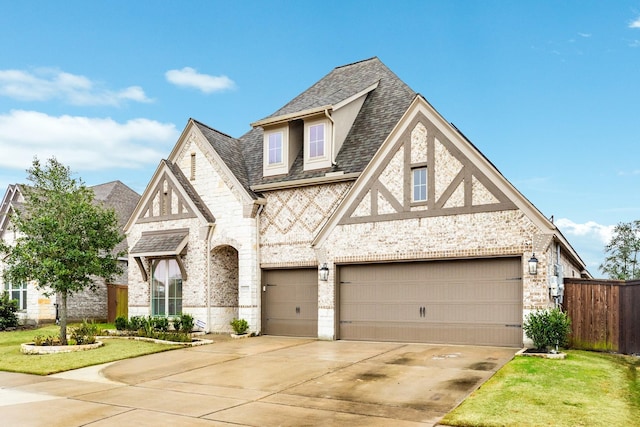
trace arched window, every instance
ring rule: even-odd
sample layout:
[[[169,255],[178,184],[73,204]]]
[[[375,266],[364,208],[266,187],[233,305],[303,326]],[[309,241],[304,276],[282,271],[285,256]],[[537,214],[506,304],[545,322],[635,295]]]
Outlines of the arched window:
[[[167,259],[155,259],[152,263],[151,296],[152,315],[157,316],[172,316],[182,314],[182,275],[176,258],[169,258]]]

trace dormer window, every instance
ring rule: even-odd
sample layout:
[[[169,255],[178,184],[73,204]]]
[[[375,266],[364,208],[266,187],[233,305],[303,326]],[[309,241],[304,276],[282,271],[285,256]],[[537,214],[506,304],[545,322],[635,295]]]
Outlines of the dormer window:
[[[268,134],[268,161],[269,165],[274,165],[282,163],[283,151],[283,132],[275,132]]]
[[[312,158],[324,157],[325,147],[325,127],[324,123],[309,126],[309,157]]]
[[[331,167],[331,159],[332,123],[327,117],[313,120],[304,119],[304,145],[303,149],[304,155],[304,170],[311,170]]]
[[[296,149],[295,138],[292,139],[290,125],[275,127],[264,129],[263,170],[264,176],[270,176],[288,174],[291,162],[295,159],[296,153]],[[298,151],[300,146],[298,143],[297,149]]]

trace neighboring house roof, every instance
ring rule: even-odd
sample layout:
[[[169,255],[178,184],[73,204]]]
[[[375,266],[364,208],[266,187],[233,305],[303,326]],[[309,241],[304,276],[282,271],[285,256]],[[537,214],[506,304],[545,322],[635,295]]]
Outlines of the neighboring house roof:
[[[118,218],[118,222],[119,230],[122,232],[126,223],[133,212],[140,198],[140,195],[120,181],[116,180],[111,182],[89,187],[94,193],[96,201],[103,202],[105,205],[114,209]],[[128,247],[126,238],[113,249],[117,252],[126,252]]]
[[[2,203],[0,206],[0,237],[4,234],[9,224],[9,220],[12,210],[21,208],[23,198],[20,184],[10,184],[7,189],[3,198]]]
[[[118,225],[121,233],[141,196],[120,181],[113,181],[111,182],[89,187],[94,193],[95,197],[95,201],[102,202],[107,206],[114,209],[118,218]],[[19,184],[11,184],[8,188],[0,208],[0,236],[3,234],[9,222],[9,218],[10,214],[13,209],[19,209],[23,204],[22,200],[24,199],[23,185]],[[116,246],[115,252],[126,252],[127,248],[127,244],[126,239]]]

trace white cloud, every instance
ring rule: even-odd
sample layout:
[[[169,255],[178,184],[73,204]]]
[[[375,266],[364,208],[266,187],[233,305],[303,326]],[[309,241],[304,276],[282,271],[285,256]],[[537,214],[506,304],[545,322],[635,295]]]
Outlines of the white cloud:
[[[137,168],[158,163],[166,154],[179,136],[174,124],[139,118],[120,123],[110,118],[95,118],[65,115],[57,117],[34,111],[14,110],[6,114],[0,114],[0,168],[19,169],[25,170],[31,165],[34,155],[43,160],[54,156],[63,163],[75,170],[102,170],[110,168]]]
[[[635,21],[630,22],[629,27],[630,28],[640,28],[640,17],[639,17],[634,20]]]
[[[109,90],[101,87],[84,76],[72,74],[53,69],[37,69],[33,73],[20,70],[0,70],[0,95],[23,101],[45,101],[53,99],[60,99],[71,104],[84,106],[99,105],[108,105],[117,106],[126,101],[145,102],[153,101],[147,97],[140,86],[132,86],[116,91]]]
[[[585,38],[590,38],[592,35],[589,33],[578,33],[579,36]]]
[[[614,225],[602,225],[592,221],[580,224],[565,218],[560,218],[555,223],[561,230],[565,234],[586,237],[590,237],[596,239],[605,246],[610,241],[613,233]]]
[[[190,67],[185,67],[180,70],[170,70],[165,73],[166,80],[178,86],[195,88],[207,94],[231,89],[235,88],[235,84],[233,80],[223,75],[219,76],[215,76],[199,73],[194,69]]]

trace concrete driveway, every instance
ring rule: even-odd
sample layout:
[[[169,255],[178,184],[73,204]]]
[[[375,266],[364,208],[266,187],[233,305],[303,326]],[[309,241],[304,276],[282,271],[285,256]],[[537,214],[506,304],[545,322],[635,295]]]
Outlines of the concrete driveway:
[[[0,372],[0,417],[3,425],[30,426],[159,426],[305,426],[318,425],[383,426],[433,426],[512,357],[518,349],[509,348],[333,341],[265,336],[238,340],[226,340],[209,345],[161,353],[46,377]]]

